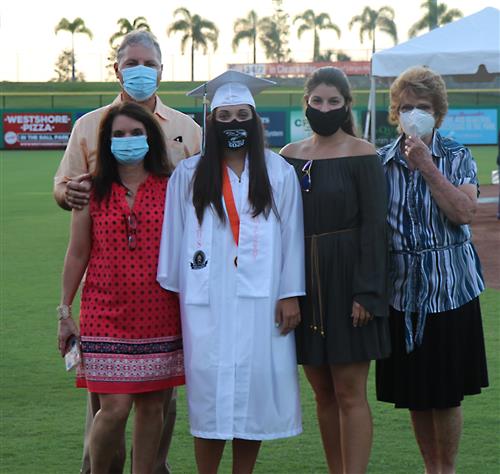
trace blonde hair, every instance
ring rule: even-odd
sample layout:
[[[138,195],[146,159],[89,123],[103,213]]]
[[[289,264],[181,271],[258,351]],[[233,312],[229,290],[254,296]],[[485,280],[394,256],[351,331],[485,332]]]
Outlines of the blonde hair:
[[[399,122],[399,108],[401,104],[401,98],[405,93],[409,93],[419,98],[424,98],[430,100],[433,106],[437,129],[441,125],[448,110],[448,104],[446,88],[444,81],[441,76],[430,69],[422,66],[416,66],[408,69],[398,76],[391,86],[390,95],[389,122],[397,126]]]

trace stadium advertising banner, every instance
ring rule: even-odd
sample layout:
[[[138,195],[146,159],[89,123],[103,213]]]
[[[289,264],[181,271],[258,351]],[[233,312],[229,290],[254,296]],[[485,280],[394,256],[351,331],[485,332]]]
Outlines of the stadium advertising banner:
[[[497,144],[498,122],[497,109],[450,109],[447,114],[440,129],[442,135],[453,139],[462,144],[469,145],[492,145]]]
[[[301,140],[311,135],[312,131],[302,109],[296,109],[290,111],[290,141],[292,142]]]
[[[338,61],[336,62],[313,62],[301,63],[297,62],[285,63],[269,63],[247,64],[228,64],[228,69],[234,70],[253,75],[273,77],[304,77],[309,75],[318,68],[326,66],[333,66],[339,68],[347,75],[370,75],[370,61]]]
[[[281,111],[263,111],[259,110],[259,115],[262,121],[264,128],[265,140],[268,146],[273,147],[283,147],[286,143],[285,127],[286,119],[286,113]]]
[[[383,110],[377,110],[375,120],[376,129],[375,133],[376,137],[375,144],[376,147],[382,147],[392,142],[396,138],[398,137],[398,133],[397,129],[394,125],[390,124],[388,120],[389,116],[387,111]],[[358,124],[358,129],[360,132],[365,130],[364,129],[366,118],[367,111],[365,109],[362,113],[362,120],[360,124]]]
[[[3,146],[7,149],[25,149],[64,148],[68,141],[72,127],[72,117],[71,113],[31,113],[5,112],[2,114],[3,130]]]

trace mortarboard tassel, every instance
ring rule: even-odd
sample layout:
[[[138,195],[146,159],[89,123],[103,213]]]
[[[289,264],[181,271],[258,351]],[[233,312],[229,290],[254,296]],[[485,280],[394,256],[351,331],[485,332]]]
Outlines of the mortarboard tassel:
[[[203,101],[203,108],[202,129],[202,138],[201,157],[205,157],[206,141],[206,130],[207,108],[208,103],[207,96],[207,83],[204,84]]]

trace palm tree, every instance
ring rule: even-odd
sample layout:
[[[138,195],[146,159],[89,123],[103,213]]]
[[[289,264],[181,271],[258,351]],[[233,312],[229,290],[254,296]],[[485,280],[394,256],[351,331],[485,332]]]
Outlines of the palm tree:
[[[391,8],[386,6],[382,7],[378,10],[375,10],[366,5],[361,14],[353,17],[349,24],[350,31],[356,23],[360,23],[360,40],[362,44],[365,33],[371,41],[372,39],[372,52],[374,53],[376,50],[375,33],[377,29],[391,36],[395,44],[398,42],[397,33],[397,28],[394,19],[394,10]]]
[[[121,38],[131,31],[143,29],[141,30],[151,31],[150,27],[145,17],[141,16],[135,18],[132,23],[128,19],[124,18],[120,18],[117,22],[119,30],[112,35],[109,40],[110,47],[113,47],[114,43],[117,39]]]
[[[415,37],[419,32],[428,28],[431,30],[439,26],[442,26],[455,20],[456,19],[463,17],[463,13],[459,10],[454,8],[449,10],[447,5],[443,3],[438,4],[436,0],[425,0],[420,7],[427,11],[422,18],[411,27],[408,33],[409,37]]]
[[[288,28],[282,29],[279,23],[275,22],[273,17],[265,17],[259,22],[260,30],[259,40],[264,48],[266,57],[267,58],[279,63],[287,60],[289,56],[290,50],[288,47]]]
[[[109,42],[111,49],[108,59],[108,63],[106,67],[108,71],[109,78],[115,77],[114,64],[117,59],[117,53],[119,48],[119,44],[115,44],[117,40],[123,37],[130,32],[134,30],[145,30],[151,32],[150,27],[145,17],[140,16],[135,18],[132,22],[125,18],[121,18],[116,22],[120,29],[109,38]]]
[[[288,60],[290,55],[290,48],[288,47],[289,35],[289,15],[282,9],[283,0],[272,0],[274,11],[272,15],[261,19],[259,22],[259,40],[264,48],[265,52],[266,58],[278,62],[282,62]]]
[[[219,33],[218,29],[214,23],[208,20],[201,18],[198,14],[192,15],[185,7],[179,7],[174,12],[174,16],[180,15],[182,18],[171,24],[167,30],[167,35],[179,32],[183,33],[181,41],[181,50],[183,54],[187,43],[191,39],[191,80],[194,81],[194,51],[201,47],[206,55],[209,43],[212,43],[214,52],[218,46],[217,42]]]
[[[56,62],[54,72],[56,73],[56,77],[52,78],[51,81],[60,82],[67,82],[72,80],[71,73],[71,69],[72,53],[70,49],[66,49],[61,52]],[[81,82],[85,81],[85,75],[81,72],[77,72],[76,75],[75,80]]]
[[[91,40],[93,37],[91,30],[86,27],[84,20],[79,17],[72,22],[65,18],[62,18],[55,28],[55,35],[60,31],[66,31],[70,32],[72,36],[71,57],[71,67],[72,73],[71,75],[72,81],[76,81],[75,66],[74,39],[74,35],[78,33],[88,35]]]
[[[320,53],[317,59],[318,62],[333,62],[334,60],[334,56],[336,57],[336,61],[344,62],[349,61],[351,61],[351,56],[348,55],[344,52],[340,50],[335,51],[331,49],[328,49],[321,54]]]
[[[256,64],[256,53],[257,31],[259,25],[258,14],[252,9],[245,18],[239,18],[235,20],[234,25],[234,35],[232,43],[233,51],[236,51],[241,41],[246,39],[252,44],[253,50],[253,63]]]
[[[297,32],[299,40],[305,31],[312,30],[314,35],[313,50],[313,61],[318,61],[320,56],[320,46],[319,31],[325,29],[333,29],[337,34],[338,38],[340,38],[341,32],[338,26],[332,23],[330,17],[327,13],[322,13],[316,16],[312,9],[308,9],[301,14],[296,16],[293,21],[294,25],[297,22],[302,22]]]

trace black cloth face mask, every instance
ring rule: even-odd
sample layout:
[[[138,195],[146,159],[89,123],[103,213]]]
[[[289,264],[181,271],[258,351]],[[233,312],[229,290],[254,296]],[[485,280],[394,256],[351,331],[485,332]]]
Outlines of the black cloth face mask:
[[[223,122],[215,121],[215,127],[218,138],[221,144],[226,148],[230,150],[236,150],[248,146],[250,132],[253,126],[253,119],[242,121],[233,120],[230,122]]]
[[[347,118],[347,110],[346,106],[326,112],[323,112],[308,105],[306,109],[306,116],[309,122],[311,129],[317,134],[323,136],[330,136],[337,132]]]

